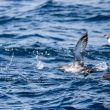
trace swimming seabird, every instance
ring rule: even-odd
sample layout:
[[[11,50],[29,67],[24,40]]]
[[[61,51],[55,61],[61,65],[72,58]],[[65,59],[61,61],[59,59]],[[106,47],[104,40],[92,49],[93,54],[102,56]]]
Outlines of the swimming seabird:
[[[108,41],[110,44],[110,34],[105,34],[104,36]]]
[[[84,57],[85,49],[87,45],[88,41],[88,33],[86,33],[88,32],[84,33],[77,43],[75,47],[74,55],[75,53],[74,63],[66,65],[60,66],[59,69],[64,71],[67,72],[76,73],[77,72],[82,73],[86,75],[88,75],[91,71],[91,70],[84,66]]]
[[[103,74],[103,79],[106,80],[110,80],[110,74],[105,74],[104,76]]]

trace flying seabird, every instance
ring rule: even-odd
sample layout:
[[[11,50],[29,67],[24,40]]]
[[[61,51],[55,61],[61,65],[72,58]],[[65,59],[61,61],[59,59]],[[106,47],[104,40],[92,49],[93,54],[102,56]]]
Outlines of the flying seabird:
[[[88,39],[88,33],[86,33],[88,32],[84,33],[80,39],[78,41],[75,47],[74,55],[75,53],[74,63],[65,65],[59,67],[59,69],[64,71],[65,72],[69,72],[74,73],[78,72],[79,73],[83,73],[84,75],[88,75],[91,71],[92,70],[84,66],[84,58],[85,48],[87,47]]]

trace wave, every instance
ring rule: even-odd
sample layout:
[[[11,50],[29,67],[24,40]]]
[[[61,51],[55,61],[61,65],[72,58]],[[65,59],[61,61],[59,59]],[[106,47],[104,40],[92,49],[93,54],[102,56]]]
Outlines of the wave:
[[[19,18],[7,16],[3,16],[1,17],[0,18],[0,24],[2,25],[8,23],[12,22],[10,21],[15,21],[19,20]]]
[[[110,16],[108,15],[95,15],[97,16],[90,17],[84,20],[90,21],[88,22],[93,21],[109,21],[110,20]]]
[[[4,34],[0,34],[0,38],[13,38],[17,36],[18,35],[14,34],[9,33],[11,34],[5,33]]]

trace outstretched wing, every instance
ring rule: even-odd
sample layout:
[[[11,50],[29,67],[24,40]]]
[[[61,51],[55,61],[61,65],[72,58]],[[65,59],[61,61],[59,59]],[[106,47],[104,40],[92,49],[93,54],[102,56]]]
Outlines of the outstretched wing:
[[[84,55],[85,49],[87,45],[88,41],[88,34],[86,31],[86,33],[82,35],[82,36],[79,40],[76,45],[75,49],[74,53],[75,51],[75,63],[77,63],[79,65],[83,66],[84,64]]]

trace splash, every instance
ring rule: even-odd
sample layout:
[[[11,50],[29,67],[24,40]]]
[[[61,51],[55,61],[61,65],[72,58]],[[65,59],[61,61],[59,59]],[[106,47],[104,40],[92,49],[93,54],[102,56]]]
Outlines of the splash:
[[[108,66],[106,62],[101,62],[97,64],[96,63],[95,68],[99,71],[104,71],[108,70]]]
[[[9,62],[4,68],[0,67],[0,71],[3,72],[4,71],[8,71],[8,70],[10,67],[13,61],[14,56],[14,52],[13,52]],[[0,66],[1,66],[1,65],[0,64]]]
[[[39,58],[39,56],[36,56],[37,62],[36,67],[39,71],[40,70],[44,68],[44,64]]]

